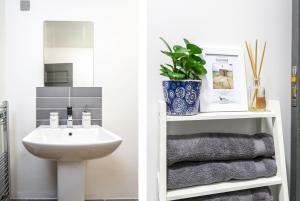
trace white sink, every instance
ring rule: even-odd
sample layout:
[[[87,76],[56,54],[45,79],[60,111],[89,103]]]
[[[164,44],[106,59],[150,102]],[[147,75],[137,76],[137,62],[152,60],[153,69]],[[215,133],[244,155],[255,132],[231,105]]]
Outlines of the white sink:
[[[72,128],[66,128],[66,126],[62,126],[56,129],[51,128],[48,126],[40,126],[33,131],[22,140],[23,144],[29,152],[36,156],[47,159],[61,161],[77,161],[86,160],[104,157],[111,153],[121,144],[122,140],[120,137],[105,129],[99,126],[93,126],[89,128],[83,128],[80,126],[75,126]]]
[[[75,126],[72,128],[67,128],[66,126],[62,126],[56,129],[51,128],[48,126],[40,126],[27,135],[22,141],[27,150],[34,155],[45,159],[58,161],[57,166],[58,169],[57,174],[57,183],[58,201],[85,201],[85,169],[86,165],[85,160],[100,158],[106,156],[111,153],[121,144],[122,140],[120,137],[105,129],[99,126],[92,126],[89,128],[83,128],[80,126]]]

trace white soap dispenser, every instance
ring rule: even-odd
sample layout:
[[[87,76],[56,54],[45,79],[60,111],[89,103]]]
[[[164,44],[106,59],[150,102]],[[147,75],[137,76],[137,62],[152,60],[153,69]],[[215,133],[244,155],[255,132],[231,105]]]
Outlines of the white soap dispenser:
[[[87,128],[91,126],[91,113],[87,111],[87,106],[86,104],[84,112],[82,112],[82,126],[85,128]]]
[[[58,112],[50,112],[50,127],[53,128],[58,128],[59,126],[59,116]]]

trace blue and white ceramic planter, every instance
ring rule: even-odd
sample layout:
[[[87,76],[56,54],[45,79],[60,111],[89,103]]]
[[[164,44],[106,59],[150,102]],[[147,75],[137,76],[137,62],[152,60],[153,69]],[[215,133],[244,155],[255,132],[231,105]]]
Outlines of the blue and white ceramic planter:
[[[166,80],[168,81],[163,81],[163,90],[165,99],[167,106],[167,115],[174,115],[172,116],[178,115],[182,116],[193,115],[197,114],[199,111],[200,100],[200,96],[201,80],[184,80],[180,81],[174,80]]]

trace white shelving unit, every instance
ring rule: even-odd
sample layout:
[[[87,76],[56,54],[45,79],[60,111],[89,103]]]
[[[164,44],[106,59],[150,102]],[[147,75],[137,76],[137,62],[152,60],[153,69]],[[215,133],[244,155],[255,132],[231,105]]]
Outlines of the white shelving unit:
[[[166,104],[162,101],[159,102],[160,106],[160,133],[159,170],[158,175],[159,197],[160,201],[165,201],[176,200],[207,195],[247,189],[268,186],[278,185],[279,201],[289,201],[286,171],[286,167],[285,158],[283,137],[280,105],[279,101],[271,100],[267,100],[267,112],[226,112],[202,113],[192,116],[166,116]],[[262,178],[251,180],[239,181],[223,182],[214,184],[191,187],[174,190],[167,190],[167,134],[167,122],[199,121],[212,120],[227,120],[229,119],[233,120],[242,119],[256,119],[262,121],[262,119],[271,119],[275,150],[275,156],[277,167],[277,175],[269,178]]]

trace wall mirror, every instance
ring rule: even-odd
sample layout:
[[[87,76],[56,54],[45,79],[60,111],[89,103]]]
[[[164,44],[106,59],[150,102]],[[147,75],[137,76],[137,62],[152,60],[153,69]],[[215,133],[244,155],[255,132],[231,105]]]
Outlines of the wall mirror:
[[[45,21],[44,24],[44,86],[57,86],[80,87],[89,87],[93,86],[94,80],[94,46],[93,48],[94,40],[94,27],[93,22],[71,21]]]

